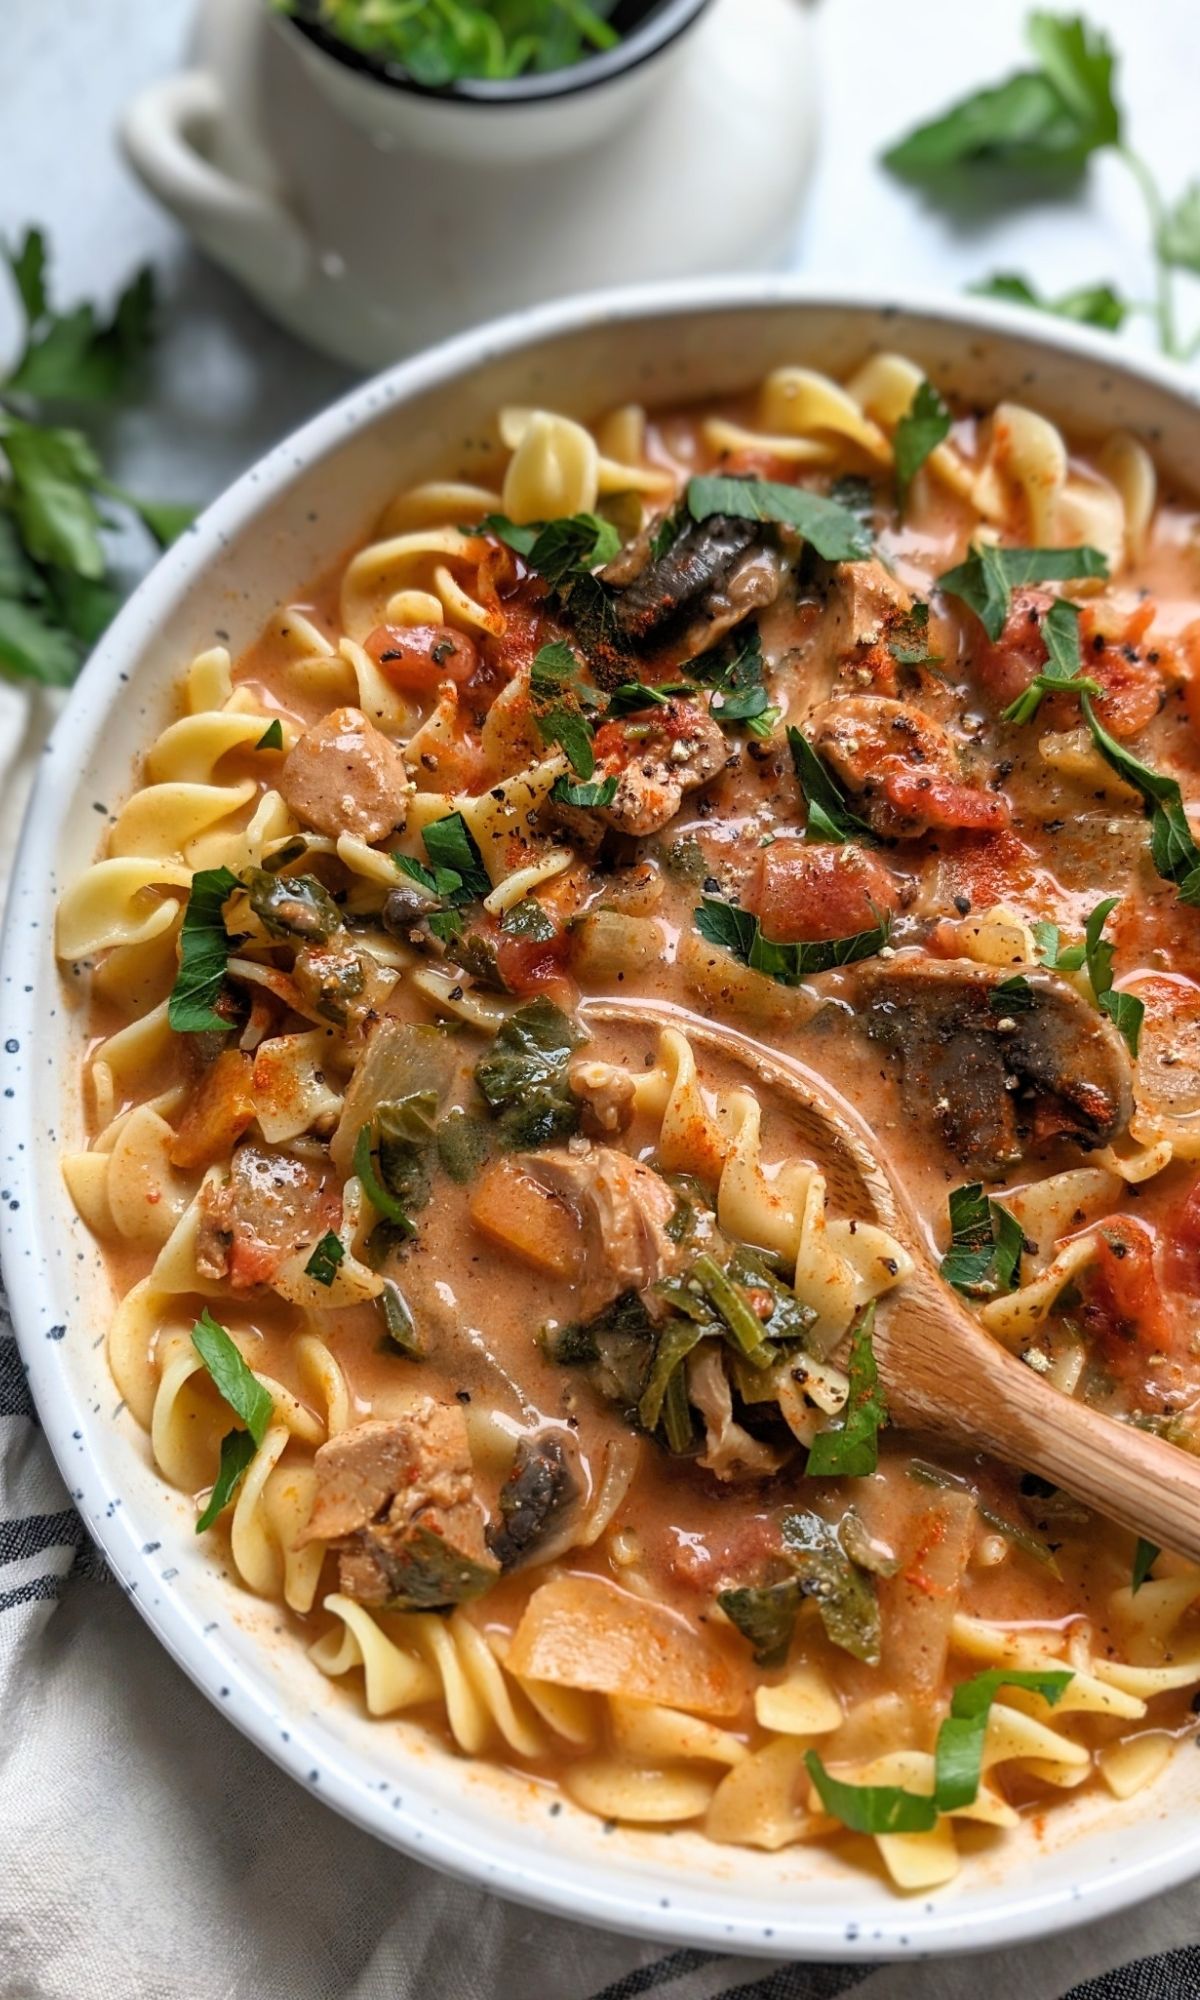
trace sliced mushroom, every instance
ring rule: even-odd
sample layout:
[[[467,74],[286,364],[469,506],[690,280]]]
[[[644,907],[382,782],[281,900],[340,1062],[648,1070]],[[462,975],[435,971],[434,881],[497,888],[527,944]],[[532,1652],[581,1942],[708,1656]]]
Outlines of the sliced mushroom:
[[[598,588],[573,595],[569,614],[600,684],[609,685],[631,677],[631,659],[644,658],[668,646],[676,664],[702,653],[751,612],[771,602],[778,592],[783,570],[761,524],[719,515],[685,525],[666,551],[655,558],[650,535],[643,535],[600,576]]]
[[[887,1049],[901,1067],[906,1107],[930,1106],[947,1148],[980,1176],[997,1177],[1043,1145],[1065,1138],[1085,1151],[1108,1144],[1124,1126],[1131,1110],[1130,1062],[1118,1031],[1063,979],[1043,969],[1029,969],[1016,989],[1005,971],[965,960],[935,960],[905,955],[889,962],[866,962],[852,977],[869,1036]]]

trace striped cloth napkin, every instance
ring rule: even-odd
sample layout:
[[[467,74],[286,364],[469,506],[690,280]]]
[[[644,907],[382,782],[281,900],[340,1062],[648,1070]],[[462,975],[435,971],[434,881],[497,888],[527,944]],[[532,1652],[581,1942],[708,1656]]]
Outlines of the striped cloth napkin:
[[[774,1963],[646,1944],[530,1912],[434,1874],[337,1818],[273,1765],[211,1708],[155,1641],[96,1551],[58,1476],[34,1412],[2,1290],[0,1297],[0,2000],[638,2000],[830,2000],[853,1991],[860,2000],[1174,2000],[1200,1997],[1200,1884],[1099,1925],[991,1957],[887,1965]],[[17,822],[56,698],[27,698],[0,681],[0,901],[11,864]]]

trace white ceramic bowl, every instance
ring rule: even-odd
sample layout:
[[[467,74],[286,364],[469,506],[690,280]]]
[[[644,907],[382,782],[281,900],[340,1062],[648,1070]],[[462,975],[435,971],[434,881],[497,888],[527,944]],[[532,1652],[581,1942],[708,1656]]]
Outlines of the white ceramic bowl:
[[[176,678],[193,652],[219,638],[239,651],[275,607],[364,530],[396,487],[472,456],[501,402],[540,402],[585,415],[625,399],[677,400],[740,389],[787,359],[841,373],[877,346],[909,352],[946,391],[983,405],[1017,394],[1083,434],[1128,425],[1150,441],[1167,476],[1200,487],[1200,411],[1195,383],[1163,364],[1134,361],[1107,336],[973,302],[894,305],[821,293],[794,281],[755,280],[608,295],[546,308],[469,333],[366,384],[276,449],[214,504],[144,583],[91,658],[47,751],[16,866],[0,971],[0,1227],[16,1329],[49,1440],[72,1496],[136,1606],[203,1692],[280,1765],[355,1822],[415,1856],[531,1905],[658,1939],[777,1956],[884,1957],[1005,1945],[1117,1909],[1200,1871],[1200,1758],[1183,1750],[1158,1786],[1122,1809],[1095,1798],[1064,1800],[1040,1840],[1029,1829],[999,1843],[935,1897],[907,1902],[826,1851],[806,1846],[771,1855],[709,1845],[693,1833],[610,1832],[567,1805],[552,1817],[545,1790],[442,1752],[411,1723],[366,1721],[345,1689],[320,1677],[295,1639],[277,1634],[278,1614],[237,1588],[194,1534],[192,1510],[152,1470],[145,1437],[119,1405],[103,1357],[111,1295],[98,1249],[70,1207],[57,1161],[83,1134],[78,1079],[85,1025],[52,959],[52,913],[58,891],[93,855],[103,820],[130,787],[134,760],[171,713]]]

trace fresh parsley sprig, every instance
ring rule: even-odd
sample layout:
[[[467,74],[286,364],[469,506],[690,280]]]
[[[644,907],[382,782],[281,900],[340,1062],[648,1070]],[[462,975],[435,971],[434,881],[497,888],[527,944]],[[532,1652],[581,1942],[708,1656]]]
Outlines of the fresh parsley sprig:
[[[951,412],[939,393],[927,379],[916,387],[911,404],[896,426],[893,445],[898,501],[903,513],[912,481],[926,460],[949,433],[952,422]]]
[[[805,488],[750,477],[723,475],[694,475],[689,481],[685,501],[692,518],[698,522],[716,515],[780,524],[796,531],[828,562],[866,560],[873,552],[872,536],[858,515],[836,501]]]
[[[22,352],[0,387],[0,674],[46,685],[67,685],[117,609],[121,594],[111,573],[104,540],[112,504],[133,512],[162,547],[188,523],[190,511],[138,501],[108,480],[96,450],[80,430],[42,420],[42,403],[109,404],[135,384],[153,339],[155,299],[152,273],[142,269],[124,290],[107,320],[88,303],[61,314],[49,300],[45,239],[39,230],[29,229],[16,249],[0,245],[25,316]]]
[[[1193,181],[1173,206],[1166,201],[1143,157],[1129,145],[1115,91],[1116,59],[1109,40],[1083,18],[1036,11],[1029,15],[1025,31],[1036,65],[1016,72],[999,85],[974,92],[888,149],[882,160],[896,175],[920,183],[928,194],[956,202],[965,183],[990,179],[994,194],[1020,196],[1039,183],[1051,185],[1082,172],[1097,153],[1112,152],[1132,174],[1146,209],[1156,273],[1156,295],[1152,304],[1123,300],[1111,284],[1098,284],[1046,301],[1021,277],[1005,273],[976,290],[1103,327],[1117,327],[1130,312],[1151,312],[1164,353],[1187,358],[1200,348],[1200,333],[1185,341],[1177,333],[1174,272],[1200,272],[1200,181]]]
[[[805,835],[808,840],[820,840],[841,844],[852,842],[873,842],[874,836],[869,826],[852,811],[836,779],[798,728],[789,726],[787,733],[788,744],[807,812]]]
[[[222,1439],[218,1475],[207,1503],[196,1523],[197,1534],[209,1528],[234,1496],[256,1452],[265,1437],[275,1407],[270,1393],[251,1371],[225,1328],[205,1308],[192,1330],[192,1343],[221,1398],[246,1428],[230,1430]]]

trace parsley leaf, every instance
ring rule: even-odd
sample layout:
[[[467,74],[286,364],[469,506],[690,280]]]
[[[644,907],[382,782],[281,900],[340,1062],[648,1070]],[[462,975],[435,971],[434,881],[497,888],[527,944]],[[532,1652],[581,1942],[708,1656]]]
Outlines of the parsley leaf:
[[[1022,1228],[1014,1216],[998,1201],[985,1197],[981,1182],[954,1188],[949,1195],[950,1245],[938,1268],[943,1280],[968,1297],[989,1298],[1012,1291],[1017,1282],[1024,1243]]]
[[[713,690],[710,711],[713,719],[723,727],[741,726],[760,740],[769,737],[781,713],[770,701],[765,684],[765,664],[757,622],[751,621],[736,629],[722,647],[695,660],[693,669],[701,680]]]
[[[582,707],[595,694],[581,679],[581,666],[571,646],[559,639],[541,647],[532,662],[530,682],[535,725],[544,743],[559,745],[577,775],[584,780],[590,779],[595,767],[591,725]]]
[[[1054,298],[1039,294],[1025,278],[1015,273],[997,273],[968,288],[973,295],[994,298],[1074,321],[1112,331],[1120,329],[1132,308],[1109,283],[1080,287]]]
[[[896,426],[893,445],[898,496],[901,510],[905,507],[912,480],[931,453],[948,436],[952,422],[951,412],[929,380],[923,380],[916,388],[911,404]]]
[[[257,1447],[249,1430],[235,1428],[226,1433],[221,1441],[218,1473],[207,1502],[195,1524],[195,1531],[198,1535],[211,1527],[235,1495],[256,1453]]]
[[[1132,1054],[1136,1059],[1145,1004],[1133,994],[1115,991],[1113,985],[1114,946],[1101,936],[1108,917],[1119,901],[1119,897],[1110,897],[1098,904],[1087,917],[1084,941],[1071,946],[1063,946],[1058,925],[1042,920],[1032,926],[1041,962],[1050,969],[1076,971],[1086,967],[1097,1006],[1111,1018],[1126,1040]]]
[[[778,523],[799,532],[827,561],[855,561],[869,558],[873,549],[871,536],[859,518],[845,506],[807,489],[753,478],[714,475],[691,477],[686,492],[687,506],[694,520],[700,521],[715,515]]]
[[[697,930],[705,940],[727,951],[740,962],[784,985],[795,985],[814,974],[876,955],[887,943],[891,924],[886,918],[871,930],[835,939],[801,943],[775,943],[763,937],[757,917],[722,899],[705,896],[694,913]]]
[[[620,535],[612,524],[593,513],[586,512],[542,523],[517,525],[501,515],[488,515],[475,532],[487,532],[514,549],[555,590],[563,589],[581,574],[610,563],[621,549]]]
[[[1016,72],[999,85],[970,94],[934,120],[918,128],[884,154],[884,164],[900,176],[925,183],[933,193],[955,194],[959,169],[1002,169],[1021,172],[1078,171],[1095,151],[1119,143],[1122,125],[1113,94],[1113,53],[1106,39],[1080,19],[1034,12],[1027,25],[1027,36],[1040,67]]]
[[[427,824],[421,834],[432,868],[412,856],[393,854],[394,866],[435,898],[438,905],[428,918],[430,930],[445,942],[462,930],[462,907],[487,895],[492,887],[480,851],[460,810]]]
[[[277,716],[268,726],[261,737],[254,746],[256,750],[283,750],[282,722]]]
[[[1086,545],[1068,549],[1004,548],[988,543],[973,545],[966,560],[943,574],[938,581],[942,591],[956,596],[976,613],[992,641],[998,640],[1009,613],[1012,589],[1023,585],[1050,580],[1064,581],[1086,577],[1108,577],[1108,561],[1100,551]]]
[[[4,251],[27,319],[22,355],[5,383],[6,391],[43,399],[110,402],[128,388],[145,362],[154,335],[155,289],[152,271],[142,267],[121,293],[109,320],[100,321],[93,306],[85,303],[63,315],[50,305],[46,281],[47,260],[44,238],[40,230],[30,229],[18,249]]]
[[[873,841],[871,830],[850,808],[837,781],[798,728],[788,727],[787,738],[797,778],[807,809],[805,832],[807,840],[819,839],[844,844],[853,841]]]
[[[570,67],[592,51],[614,48],[620,39],[619,30],[604,17],[611,9],[601,0],[594,7],[583,0],[525,0],[518,6],[481,5],[478,0],[456,0],[452,7],[407,4],[379,6],[376,0],[321,0],[320,19],[342,42],[366,56],[402,66],[413,80],[429,89],[444,89],[462,78],[505,80],[531,72],[545,74]],[[277,0],[283,10],[305,18],[312,14],[311,0]]]
[[[1150,813],[1152,862],[1160,876],[1177,884],[1180,902],[1200,906],[1200,847],[1193,836],[1178,782],[1151,769],[1111,736],[1096,717],[1088,693],[1083,693],[1080,705],[1098,751],[1115,771],[1141,794]]]
[[[332,1287],[339,1267],[345,1259],[345,1248],[336,1234],[330,1230],[316,1243],[304,1268],[305,1274],[326,1288]]]
[[[811,1445],[806,1468],[807,1476],[860,1477],[875,1472],[878,1461],[878,1431],[888,1420],[872,1343],[876,1307],[873,1299],[860,1313],[851,1330],[848,1369],[850,1387],[846,1404],[839,1426],[818,1432]]]
[[[1068,688],[1077,693],[1100,694],[1100,685],[1082,673],[1078,606],[1060,597],[1050,605],[1041,620],[1041,633],[1048,655],[1046,667],[1034,676],[1028,687],[1002,711],[1002,720],[1024,725],[1033,720],[1044,695]]]
[[[168,1023],[176,1033],[197,1033],[212,1030],[227,1031],[231,1023],[213,1010],[221,992],[232,944],[222,917],[223,905],[240,885],[238,877],[226,867],[199,871],[193,876],[180,933],[180,962],[168,1004]]]
[[[914,668],[937,668],[943,664],[942,656],[929,652],[929,634],[930,608],[927,602],[918,600],[913,603],[910,610],[895,622],[887,638],[888,650],[898,665]]]
[[[901,1787],[889,1785],[858,1785],[834,1778],[827,1770],[818,1753],[810,1749],[805,1756],[805,1765],[825,1812],[852,1831],[871,1835],[929,1832],[936,1823],[937,1810],[932,1797],[912,1793]]]

